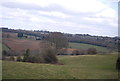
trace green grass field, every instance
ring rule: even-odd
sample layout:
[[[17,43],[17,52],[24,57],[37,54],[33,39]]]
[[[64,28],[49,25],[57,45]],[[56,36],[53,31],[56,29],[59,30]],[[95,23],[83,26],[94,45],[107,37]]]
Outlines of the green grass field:
[[[97,51],[104,52],[108,52],[112,50],[110,49],[108,49],[104,47],[94,45],[81,43],[69,43],[69,47],[75,48],[78,49],[85,49],[92,48],[90,47],[96,48]]]
[[[4,61],[2,62],[3,66],[3,79],[117,79],[118,77],[118,73],[116,69],[115,71],[115,67],[117,56],[117,54],[107,54],[105,55],[89,55],[71,56],[58,56],[60,62],[64,64],[64,65],[45,64],[30,63],[16,62],[8,61]]]

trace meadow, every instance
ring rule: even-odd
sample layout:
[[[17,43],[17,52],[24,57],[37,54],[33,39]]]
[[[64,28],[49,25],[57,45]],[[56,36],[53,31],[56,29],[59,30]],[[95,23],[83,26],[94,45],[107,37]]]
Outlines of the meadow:
[[[94,45],[81,43],[71,43],[70,41],[69,46],[69,47],[79,49],[84,49],[93,48],[91,47],[96,48],[97,51],[100,52],[107,52],[114,51],[116,50],[105,48],[107,47],[103,47]]]
[[[59,62],[64,64],[65,65],[49,64],[31,63],[20,62],[6,61],[2,61],[3,67],[3,76],[2,74],[3,79],[117,79],[118,77],[118,73],[116,69],[115,68],[116,64],[117,54],[108,54],[102,55],[98,54],[96,55],[88,55],[70,56],[58,56]]]

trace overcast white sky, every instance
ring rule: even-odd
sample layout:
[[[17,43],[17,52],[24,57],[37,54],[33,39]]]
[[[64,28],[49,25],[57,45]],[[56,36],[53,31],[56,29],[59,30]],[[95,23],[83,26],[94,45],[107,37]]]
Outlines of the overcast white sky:
[[[110,36],[117,36],[118,34],[118,0],[1,0],[0,3],[0,11],[2,11],[0,17],[1,20],[0,25],[2,27],[9,27],[7,28],[34,30],[43,30],[54,31],[58,31],[66,33],[71,33],[76,34],[74,33],[85,34],[95,35]]]

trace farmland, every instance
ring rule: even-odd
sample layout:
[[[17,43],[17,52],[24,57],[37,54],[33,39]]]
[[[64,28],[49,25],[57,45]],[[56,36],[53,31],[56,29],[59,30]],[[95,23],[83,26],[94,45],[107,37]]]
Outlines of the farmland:
[[[6,49],[4,50],[8,50],[10,49],[6,46],[8,46],[13,50],[18,51],[22,51],[29,48],[31,50],[36,50],[40,49],[40,43],[41,41],[40,40],[36,40],[22,39],[14,39],[16,38],[12,39],[12,38],[7,39],[8,38],[4,39],[4,43],[7,45],[2,44],[3,50]],[[88,44],[78,43],[71,43],[70,41],[69,46],[69,47],[77,49],[87,49],[92,47],[96,48],[97,51],[104,52],[108,52],[111,50],[104,47],[97,46]]]
[[[117,56],[117,54],[108,54],[106,55],[88,55],[70,56],[58,56],[60,62],[64,64],[64,65],[45,64],[31,63],[16,62],[10,61],[3,61],[3,79],[117,79],[118,77],[117,70],[116,72],[115,67]]]
[[[13,50],[18,51],[18,52],[21,51],[26,50],[24,49],[36,50],[40,49],[39,46],[40,45],[40,41],[35,40],[31,40],[19,39],[15,39],[9,38],[11,39],[4,39],[4,41],[3,42]],[[6,48],[3,44],[3,49]]]
[[[104,54],[88,55],[80,55],[74,56],[76,55],[70,56],[71,55],[61,56],[57,56],[58,60],[59,60],[58,63],[54,64],[40,63],[30,63],[24,62],[10,61],[3,60],[2,62],[3,66],[3,76],[2,74],[3,79],[117,79],[118,77],[118,73],[116,69],[115,70],[117,55],[116,53],[110,54],[112,53],[108,53],[110,50],[104,47],[97,46],[88,44],[78,43],[73,43],[69,42],[69,47],[74,49],[87,49],[93,47],[97,49],[97,51],[104,52],[106,52],[106,54],[102,53]],[[9,50],[9,48],[10,48],[15,51],[20,52],[27,49],[34,50],[38,50],[42,49],[40,47],[42,40],[38,40],[25,38],[20,38],[16,37],[15,38],[16,34],[11,34],[12,37],[8,38],[3,38],[3,44],[1,44],[3,48],[3,50]],[[33,54],[35,54],[34,52]]]
[[[92,48],[90,47],[96,48],[97,51],[104,52],[108,52],[112,49],[108,49],[104,47],[93,45],[81,43],[69,43],[69,47],[79,49],[85,49]]]

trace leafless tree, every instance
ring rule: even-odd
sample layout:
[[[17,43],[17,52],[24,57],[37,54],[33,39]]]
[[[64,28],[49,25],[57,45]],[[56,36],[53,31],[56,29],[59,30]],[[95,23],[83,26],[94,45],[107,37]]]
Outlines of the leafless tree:
[[[68,40],[67,39],[62,33],[58,32],[53,32],[49,34],[46,38],[46,40],[50,42],[51,46],[54,46],[56,48],[57,52],[62,48],[67,48],[68,46]]]
[[[45,63],[57,63],[58,61],[57,57],[56,56],[56,51],[54,47],[50,45],[50,43],[46,41],[42,41],[40,46],[41,50],[40,54],[42,54],[42,57]]]

